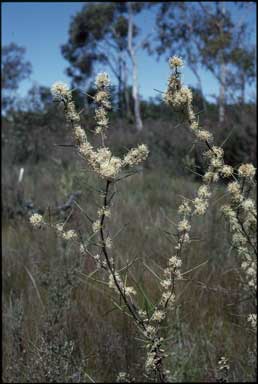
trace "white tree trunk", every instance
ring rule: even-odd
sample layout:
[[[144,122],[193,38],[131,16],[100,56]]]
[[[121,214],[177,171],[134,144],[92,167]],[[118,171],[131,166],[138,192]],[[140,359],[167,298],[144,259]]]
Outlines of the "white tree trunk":
[[[131,117],[130,102],[130,98],[128,86],[128,68],[125,59],[123,61],[123,87],[124,95],[125,109],[126,116],[130,121]]]
[[[138,88],[138,70],[137,66],[135,50],[134,50],[132,42],[133,36],[133,17],[132,10],[130,2],[128,2],[128,50],[129,54],[132,64],[132,94],[134,102],[134,111],[136,127],[138,131],[142,131],[143,125],[140,112],[140,104]]]
[[[223,58],[223,54],[222,57],[220,67],[220,79],[219,98],[219,122],[222,123],[224,122],[225,116],[225,85],[226,71],[226,67]]]

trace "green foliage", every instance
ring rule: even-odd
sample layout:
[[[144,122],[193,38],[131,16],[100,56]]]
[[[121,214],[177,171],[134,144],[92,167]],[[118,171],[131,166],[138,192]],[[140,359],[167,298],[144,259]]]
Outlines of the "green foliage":
[[[5,89],[16,90],[20,81],[21,81],[30,75],[31,71],[31,64],[25,61],[24,56],[25,52],[25,48],[19,46],[14,43],[10,43],[8,46],[4,46],[2,50],[2,61],[1,65],[2,75],[2,88]]]
[[[165,3],[161,5],[156,19],[157,26],[156,45],[155,50],[158,56],[162,55],[171,56],[179,52],[195,75],[200,86],[200,77],[198,73],[201,65],[213,73],[218,81],[221,82],[221,67],[222,63],[228,66],[227,74],[224,85],[231,99],[235,91],[240,92],[244,101],[244,96],[243,89],[247,83],[254,79],[255,57],[254,52],[254,48],[250,47],[249,38],[249,31],[250,27],[246,21],[239,23],[239,21],[233,21],[233,13],[225,8],[222,2],[211,3],[176,2],[174,3]],[[238,5],[245,7],[244,3],[239,2]]]
[[[1,69],[2,77],[1,84],[3,92],[2,103],[3,110],[7,110],[11,108],[14,103],[15,99],[13,92],[17,90],[20,82],[25,79],[30,75],[32,70],[31,65],[27,60],[26,62],[24,57],[25,53],[25,48],[21,47],[14,43],[10,43],[9,45],[3,46],[2,51],[2,58]]]
[[[127,26],[127,20],[124,15],[125,10],[125,6],[118,3],[95,4],[86,4],[82,9],[72,20],[69,31],[69,39],[67,43],[62,46],[62,54],[71,64],[67,71],[67,73],[77,85],[84,82],[86,78],[93,74],[95,65],[99,63],[109,65],[117,73],[116,63],[110,58],[110,51],[114,48],[115,52],[121,51],[126,48]]]

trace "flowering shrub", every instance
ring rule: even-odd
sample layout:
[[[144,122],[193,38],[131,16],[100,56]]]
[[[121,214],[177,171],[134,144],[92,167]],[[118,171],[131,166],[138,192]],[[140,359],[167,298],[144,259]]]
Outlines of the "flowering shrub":
[[[97,90],[94,100],[96,106],[95,113],[96,126],[95,133],[100,139],[101,145],[96,148],[90,143],[85,132],[80,123],[80,117],[76,110],[71,91],[65,83],[55,83],[51,89],[55,100],[63,104],[66,118],[72,125],[76,149],[91,171],[97,175],[104,186],[99,193],[103,203],[97,211],[95,221],[91,222],[92,232],[83,238],[77,233],[76,229],[65,230],[66,223],[46,223],[42,216],[35,214],[30,218],[31,224],[37,228],[47,225],[51,226],[62,239],[76,242],[81,254],[92,259],[102,279],[120,298],[127,312],[138,330],[145,345],[147,354],[145,365],[145,370],[148,378],[160,382],[168,382],[171,374],[165,367],[164,360],[167,356],[164,349],[163,325],[168,317],[169,312],[175,308],[176,296],[175,286],[177,281],[182,279],[181,269],[184,251],[191,243],[192,218],[196,216],[203,216],[207,212],[212,194],[213,184],[228,179],[227,190],[229,197],[229,203],[221,208],[229,224],[229,229],[232,234],[232,244],[241,259],[241,266],[243,273],[243,281],[250,290],[256,289],[256,259],[257,249],[255,233],[256,229],[256,215],[255,204],[250,195],[251,191],[255,186],[255,169],[252,164],[242,164],[236,172],[230,165],[224,163],[224,152],[222,148],[213,144],[214,139],[211,133],[201,127],[192,106],[192,93],[190,89],[182,84],[180,69],[183,65],[182,59],[175,56],[169,62],[173,72],[169,78],[167,90],[164,94],[164,101],[176,111],[183,113],[190,130],[196,141],[204,144],[208,149],[202,154],[207,164],[207,169],[202,178],[202,184],[198,189],[195,196],[191,199],[184,198],[178,208],[177,232],[175,236],[176,242],[167,261],[160,283],[160,297],[149,313],[141,307],[137,298],[137,289],[128,283],[127,276],[129,265],[118,268],[118,262],[112,255],[113,240],[108,231],[108,220],[112,218],[112,207],[114,192],[117,183],[131,174],[129,170],[144,161],[147,157],[149,152],[144,143],[130,150],[121,158],[114,155],[105,143],[109,122],[108,113],[111,108],[109,91],[110,81],[107,73],[100,73],[96,78],[95,83]],[[256,327],[256,313],[249,313],[247,319],[253,329]],[[127,373],[121,372],[117,378],[118,382],[123,381],[132,381]],[[93,241],[98,247],[98,252],[93,254],[90,247]],[[228,371],[228,367],[223,356],[223,369]]]
[[[212,184],[222,179],[230,179],[227,185],[227,189],[231,203],[220,208],[229,224],[229,229],[232,234],[232,244],[240,257],[241,261],[241,267],[244,272],[244,280],[248,285],[254,296],[257,288],[256,278],[257,264],[257,239],[256,235],[257,217],[257,213],[254,200],[249,197],[256,184],[254,179],[256,171],[255,167],[251,164],[242,164],[236,171],[229,165],[225,164],[223,158],[224,152],[222,148],[211,144],[213,140],[212,134],[204,129],[200,126],[192,107],[192,94],[190,89],[182,85],[180,77],[179,69],[183,64],[182,60],[174,56],[170,61],[170,65],[173,71],[168,83],[168,87],[164,97],[165,102],[175,109],[179,108],[184,114],[190,129],[198,141],[206,143],[207,151],[202,154],[208,163],[207,171],[203,176],[203,185],[198,189],[196,198],[191,201],[191,208],[184,202],[179,208],[179,213],[183,214],[183,220],[179,223],[178,230],[187,235],[187,242],[189,242],[188,232],[192,229],[189,221],[192,216],[205,214],[208,207]],[[254,330],[256,329],[256,313],[251,313],[247,318]],[[177,245],[180,247],[186,239],[182,237],[182,241]]]

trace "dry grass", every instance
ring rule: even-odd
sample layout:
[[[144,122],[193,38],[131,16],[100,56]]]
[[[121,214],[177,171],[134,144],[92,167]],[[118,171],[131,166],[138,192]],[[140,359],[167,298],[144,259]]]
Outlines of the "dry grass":
[[[129,318],[119,312],[110,300],[110,290],[99,283],[86,277],[94,268],[90,260],[82,259],[75,246],[67,245],[48,230],[34,232],[28,222],[28,217],[16,216],[12,219],[4,217],[2,233],[3,241],[3,382],[91,382],[91,377],[96,381],[112,382],[120,371],[130,372],[138,380],[143,379],[142,370],[145,360],[145,351]],[[230,248],[223,220],[216,208],[216,200],[223,197],[223,189],[218,185],[211,207],[204,219],[196,220],[194,227],[194,241],[184,256],[182,273],[187,280],[178,283],[176,309],[171,315],[164,329],[164,336],[168,337],[167,350],[169,354],[166,363],[172,373],[174,381],[215,381],[217,376],[217,361],[223,355],[227,355],[230,365],[230,381],[255,381],[256,368],[252,351],[254,340],[252,332],[247,328],[246,317],[249,303],[247,299],[248,293],[242,292],[239,285],[239,262]],[[159,285],[151,270],[158,275],[172,249],[171,239],[166,232],[173,232],[173,222],[181,195],[191,197],[198,183],[174,176],[160,169],[142,171],[119,185],[110,228],[113,234],[126,225],[114,240],[114,256],[124,261],[134,260],[129,278],[135,279],[139,302],[149,310],[159,291]],[[31,197],[37,207],[46,207],[65,201],[69,193],[80,189],[83,193],[78,204],[92,216],[96,210],[93,201],[92,187],[96,186],[96,181],[90,173],[85,173],[77,163],[65,169],[52,160],[26,169],[22,192],[26,198]],[[10,189],[15,185],[18,169],[4,169],[3,176],[4,182],[3,193],[7,205],[15,204],[16,188]],[[86,234],[90,226],[80,213],[79,207],[75,207],[71,220],[71,228],[75,224]],[[144,268],[143,263],[147,264],[149,269]]]

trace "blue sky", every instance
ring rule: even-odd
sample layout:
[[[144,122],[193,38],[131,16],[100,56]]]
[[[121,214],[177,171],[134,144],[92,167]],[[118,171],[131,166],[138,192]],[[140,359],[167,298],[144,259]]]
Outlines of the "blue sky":
[[[66,42],[68,38],[68,31],[71,18],[74,15],[83,7],[84,2],[28,2],[18,3],[6,2],[2,4],[2,44],[5,45],[13,42],[26,48],[26,59],[30,61],[32,65],[33,71],[29,80],[25,80],[20,84],[19,92],[21,96],[25,96],[29,88],[35,83],[47,86],[51,86],[53,82],[60,80],[69,82],[69,78],[65,74],[65,69],[69,63],[61,56],[60,46]],[[139,51],[138,54],[140,89],[140,93],[145,98],[154,97],[158,94],[153,89],[165,90],[169,73],[169,68],[165,58],[161,58],[158,63],[155,58],[149,56],[143,51]],[[217,82],[209,72],[203,70],[200,72],[202,80],[205,95],[210,99],[210,95],[218,93],[218,86]],[[136,21],[142,30],[144,35],[151,30],[155,17],[154,11],[147,11],[136,17]],[[188,85],[196,85],[196,81],[193,75],[189,69],[184,68],[184,82]],[[255,41],[255,31],[256,19],[255,12],[249,16],[250,18],[250,25],[254,28],[251,36],[253,41]],[[255,90],[255,86],[249,88],[248,92],[254,94]],[[234,10],[236,19],[239,16]],[[231,2],[227,6],[232,6]],[[102,70],[108,70],[103,67]]]

